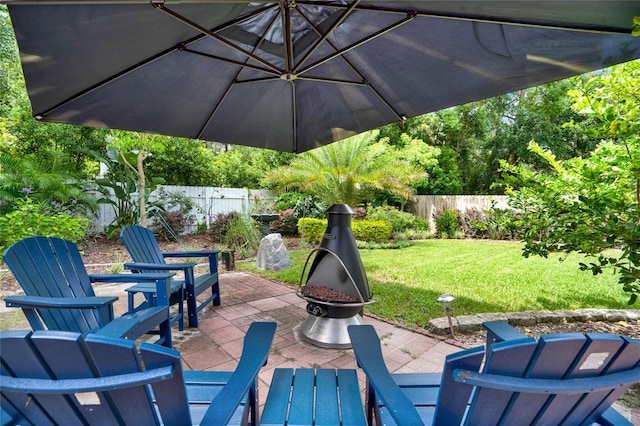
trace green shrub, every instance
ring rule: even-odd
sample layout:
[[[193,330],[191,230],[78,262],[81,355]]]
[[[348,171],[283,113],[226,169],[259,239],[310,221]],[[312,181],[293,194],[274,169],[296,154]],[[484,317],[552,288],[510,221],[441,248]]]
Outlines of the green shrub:
[[[356,220],[352,222],[352,231],[356,240],[367,241],[375,241],[377,242],[390,240],[392,233],[392,227],[390,223],[383,221]],[[304,218],[298,221],[298,231],[306,242],[313,243],[319,243],[322,239],[326,230],[328,221],[326,219]]]
[[[411,213],[402,211],[392,206],[387,205],[371,208],[367,213],[367,219],[372,220],[383,220],[392,224],[394,234],[411,229],[421,231],[429,230],[429,225],[427,221],[412,214]]]
[[[50,206],[44,207],[27,197],[16,201],[18,208],[0,217],[0,252],[12,244],[22,239],[33,236],[46,236],[62,238],[75,243],[84,237],[89,223],[88,218],[76,215],[70,210],[54,201]]]
[[[271,232],[278,233],[284,236],[296,236],[298,233],[298,228],[297,226],[298,220],[296,217],[294,208],[290,208],[282,211],[280,211],[278,219],[277,219],[270,224]]]
[[[434,215],[436,231],[437,236],[443,238],[454,238],[461,232],[460,215],[457,210],[449,208],[435,214]]]
[[[461,218],[463,234],[473,238],[486,238],[496,240],[511,240],[521,238],[521,233],[519,229],[519,219],[518,215],[514,210],[508,209],[500,209],[493,206],[491,208],[483,211],[476,209],[469,209],[465,211]]]
[[[238,217],[240,213],[234,211],[227,213],[218,213],[214,218],[209,227],[208,231],[214,243],[222,243],[228,230],[230,226],[231,221]]]
[[[274,198],[274,202],[275,206],[278,211],[282,211],[290,209],[295,209],[297,205],[303,202],[307,196],[304,194],[297,192],[285,192]]]
[[[485,212],[476,208],[466,209],[460,218],[462,231],[464,235],[473,238],[478,238],[482,239],[488,237],[488,226]]]
[[[431,238],[434,236],[430,230],[421,230],[409,229],[399,233],[395,233],[392,237],[396,240],[403,240],[401,239],[410,240],[422,240]]]
[[[260,235],[259,224],[249,216],[245,215],[237,215],[228,222],[228,226],[222,242],[228,249],[235,252],[241,260],[254,254],[258,250],[260,243]]]
[[[380,242],[389,241],[391,238],[393,232],[393,228],[391,222],[380,220],[357,220],[352,222],[352,229],[356,240]]]
[[[183,235],[195,222],[196,216],[191,212],[197,207],[193,199],[182,192],[168,192],[162,187],[158,189],[158,200],[154,204],[159,208],[154,211],[155,220],[153,220],[150,227],[158,237],[170,241],[174,239],[176,235]]]
[[[328,223],[328,219],[303,218],[298,220],[297,226],[298,228],[298,233],[302,236],[303,240],[309,243],[319,243],[322,238],[324,234]]]

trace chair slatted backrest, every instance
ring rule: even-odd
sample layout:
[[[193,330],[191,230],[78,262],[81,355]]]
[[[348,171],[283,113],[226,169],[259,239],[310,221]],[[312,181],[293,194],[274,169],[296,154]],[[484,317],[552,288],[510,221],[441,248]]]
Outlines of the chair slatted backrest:
[[[0,384],[2,409],[15,419],[25,419],[37,425],[58,424],[177,424],[191,424],[179,353],[168,348],[142,343],[138,354],[134,342],[130,341],[99,336],[57,331],[38,331],[33,333],[26,331],[5,331],[0,333],[2,375],[23,379],[47,379],[41,382],[3,378]]]
[[[626,421],[610,407],[633,383],[640,382],[640,341],[626,337],[599,333],[586,334],[576,333],[550,334],[539,339],[520,337],[510,340],[469,349],[448,355],[439,382],[433,374],[421,373],[391,376],[383,360],[379,338],[371,325],[351,325],[349,332],[359,366],[364,370],[373,393],[367,401],[384,420],[392,424],[419,424],[423,422],[439,426],[460,425],[520,425],[527,424],[574,425],[591,424],[597,421],[606,424]]]
[[[92,286],[76,244],[60,238],[35,236],[27,238],[17,242],[8,248],[3,255],[3,259],[21,286],[26,295],[31,296],[70,298],[95,296]],[[104,325],[99,312],[88,309],[82,310],[70,310],[46,309],[39,312],[48,329],[86,332]]]
[[[151,230],[137,225],[132,225],[124,228],[121,233],[120,237],[122,242],[131,256],[134,262],[139,263],[165,264],[166,262],[155,236]],[[154,272],[147,269],[146,272]]]
[[[564,382],[556,382],[559,387],[570,379],[589,379],[579,391],[566,393],[553,393],[559,389],[548,389],[549,393],[525,392],[515,392],[487,387],[476,387],[465,420],[466,424],[589,424],[597,420],[631,384],[622,387],[620,383],[594,391],[598,384],[598,377],[640,367],[640,342],[624,337],[608,334],[563,333],[543,336],[537,341],[533,339],[523,339],[493,344],[487,351],[482,374],[533,379],[558,379]],[[447,393],[443,384],[437,410],[447,412]],[[435,424],[452,424],[439,417],[437,412]],[[445,369],[442,381],[450,381],[452,376]]]

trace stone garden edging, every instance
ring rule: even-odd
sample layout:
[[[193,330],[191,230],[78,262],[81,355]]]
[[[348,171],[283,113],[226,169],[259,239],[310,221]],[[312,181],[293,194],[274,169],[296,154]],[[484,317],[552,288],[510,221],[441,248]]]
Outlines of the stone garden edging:
[[[454,331],[462,333],[470,333],[482,330],[482,323],[489,321],[504,321],[515,326],[531,326],[536,324],[545,323],[577,322],[600,321],[616,322],[621,321],[635,321],[640,320],[640,309],[606,309],[584,308],[586,309],[549,311],[529,311],[506,313],[486,313],[474,315],[464,315],[451,318]],[[447,316],[430,320],[426,328],[432,333],[439,335],[445,335],[451,333]]]

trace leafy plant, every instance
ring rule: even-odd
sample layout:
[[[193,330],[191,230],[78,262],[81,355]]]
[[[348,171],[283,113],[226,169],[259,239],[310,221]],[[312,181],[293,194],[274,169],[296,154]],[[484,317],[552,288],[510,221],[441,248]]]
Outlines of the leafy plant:
[[[328,223],[327,219],[308,218],[304,218],[298,220],[298,232],[306,242],[311,243],[319,243],[323,236],[326,229]]]
[[[65,205],[74,212],[80,212],[85,215],[93,213],[96,208],[96,202],[89,192],[88,184],[75,176],[76,172],[69,167],[69,159],[63,152],[52,150],[43,155],[43,158],[34,158],[30,156],[16,156],[5,154],[0,154],[0,206],[0,212],[9,212],[17,206],[16,202],[28,196],[33,202],[43,205],[53,202]]]
[[[522,166],[518,167],[503,163],[511,205],[521,211],[526,244],[523,252],[524,256],[537,255],[547,257],[551,252],[578,253],[596,258],[579,262],[580,269],[598,275],[609,267],[615,271],[624,290],[630,294],[629,304],[635,303],[640,293],[640,88],[637,83],[640,78],[640,62],[634,61],[595,75],[579,90],[572,91],[573,109],[593,119],[590,126],[570,124],[589,134],[605,138],[588,159],[576,158],[559,161],[554,154],[532,142],[528,148],[550,164],[553,173],[545,174],[535,173]]]
[[[227,213],[218,213],[213,219],[208,230],[209,235],[211,235],[213,242],[217,243],[221,243],[223,242],[228,231],[231,226],[231,222],[237,218],[240,214],[234,211]]]
[[[272,232],[279,233],[286,236],[294,236],[298,234],[298,229],[297,224],[298,220],[296,217],[294,209],[290,208],[279,212],[279,218],[272,222],[270,226]]]
[[[123,272],[124,268],[125,257],[122,253],[117,253],[113,263],[112,263],[108,269],[109,274],[119,274]]]
[[[282,211],[290,209],[295,209],[297,205],[303,202],[307,195],[299,192],[285,192],[275,197],[274,202],[277,211]]]
[[[399,196],[406,201],[415,193],[408,184],[413,180],[424,175],[422,171],[403,160],[386,144],[382,142],[373,143],[377,136],[377,132],[367,132],[336,143],[324,146],[304,153],[294,158],[289,165],[273,170],[266,175],[264,181],[269,186],[275,186],[283,190],[296,189],[313,195],[329,206],[338,203],[356,207],[361,203],[372,199],[377,192],[385,192]]]
[[[352,230],[356,240],[379,242],[387,242],[391,239],[392,233],[392,225],[390,222],[382,220],[357,220],[352,222]]]
[[[402,211],[392,206],[387,205],[370,208],[367,213],[367,218],[371,220],[383,220],[392,224],[393,232],[397,233],[405,231],[409,229],[420,230],[428,230],[429,226],[428,222],[410,213]]]
[[[230,250],[238,254],[239,258],[246,258],[253,254],[258,250],[260,243],[260,232],[257,222],[245,215],[238,215],[229,220],[229,226],[223,238],[223,244]]]
[[[462,230],[465,235],[474,238],[486,238],[494,240],[506,240],[519,239],[521,235],[519,227],[520,221],[518,213],[511,209],[501,209],[496,207],[494,202],[491,208],[483,211],[476,209],[467,209],[461,216]]]
[[[157,189],[157,200],[154,204],[159,208],[153,211],[152,217],[153,219],[151,228],[157,236],[161,237],[167,240],[171,240],[175,239],[177,235],[183,234],[195,221],[195,214],[192,212],[196,205],[192,198],[187,196],[182,192],[169,192],[162,187]]]
[[[55,202],[51,205],[45,207],[28,197],[17,201],[17,209],[0,217],[0,251],[20,240],[32,236],[48,236],[62,238],[74,242],[78,241],[83,238],[89,222],[88,218],[76,215],[68,208]]]
[[[313,218],[325,218],[327,206],[315,197],[308,194],[297,192],[286,192],[281,194],[274,199],[275,208],[280,212],[286,210],[293,209],[296,219],[299,219],[304,217]]]
[[[436,233],[440,238],[454,238],[461,232],[460,215],[457,210],[448,208],[434,214]]]
[[[105,177],[96,179],[95,182],[98,186],[98,189],[104,196],[98,199],[96,203],[109,205],[114,209],[115,215],[114,221],[107,227],[106,234],[107,238],[112,238],[118,235],[122,229],[126,226],[138,223],[140,218],[139,205],[136,199],[132,194],[136,194],[139,188],[137,176],[132,169],[126,166],[121,160],[119,152],[113,147],[107,148],[107,155],[103,156],[99,153],[93,151],[93,154],[99,161],[107,166],[107,173]],[[149,194],[159,185],[164,183],[164,179],[160,178],[150,178],[146,180],[144,196],[148,199]],[[106,195],[113,193],[116,198],[116,202]],[[152,205],[149,210],[153,210]]]

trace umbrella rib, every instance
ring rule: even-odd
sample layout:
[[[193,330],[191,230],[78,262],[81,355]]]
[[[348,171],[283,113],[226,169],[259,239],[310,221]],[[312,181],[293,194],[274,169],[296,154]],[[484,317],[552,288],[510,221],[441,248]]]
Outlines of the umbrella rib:
[[[378,12],[384,12],[398,14],[415,13],[419,17],[465,21],[503,25],[528,27],[592,33],[603,34],[618,34],[629,35],[632,29],[609,26],[590,24],[586,24],[580,25],[576,24],[572,25],[568,23],[544,23],[536,20],[518,19],[500,19],[478,15],[464,14],[456,15],[448,13],[428,12],[421,12],[372,6],[359,6],[356,10]],[[318,4],[329,6],[329,4],[320,3]]]
[[[177,47],[173,47],[150,57],[119,72],[114,74],[109,77],[82,90],[69,97],[55,105],[45,110],[38,113],[34,112],[34,117],[38,120],[45,116],[70,103],[81,98],[90,93],[106,85],[123,77],[140,68],[164,57],[180,49]]]
[[[292,109],[292,125],[293,143],[292,152],[296,153],[298,150],[297,143],[298,145],[297,134],[297,117],[296,94],[296,86],[295,81],[291,81]]]
[[[407,16],[403,19],[397,22],[379,30],[366,37],[347,46],[315,62],[300,70],[299,70],[298,74],[303,74],[337,57],[343,56],[346,53],[385,34],[386,33],[395,29],[415,19],[416,15],[415,13],[407,13]]]
[[[225,90],[221,98],[211,112],[205,123],[201,128],[197,135],[197,138],[200,139],[204,132],[211,122],[224,101],[230,92],[233,86],[238,83],[238,78],[243,68],[240,68],[237,72]],[[254,52],[259,49],[266,37],[266,31],[261,37],[259,41],[253,49]],[[247,58],[244,63],[237,63],[242,67],[247,67],[257,69],[255,66],[248,64],[249,58]],[[272,28],[276,21],[278,15],[276,15],[269,25],[269,28]],[[274,76],[269,78],[263,78],[266,79],[273,80]],[[263,10],[267,10],[270,8],[262,9]],[[266,70],[263,72],[268,73]],[[224,57],[222,60],[226,60]]]
[[[349,80],[335,79],[320,77],[313,77],[301,76],[296,78],[298,80],[302,80],[320,82],[349,85],[360,86],[369,86],[368,82],[364,81],[353,81]]]
[[[182,47],[178,50],[189,53],[228,63],[240,66],[240,67],[253,69],[258,71],[277,76],[280,76],[280,73],[266,68],[255,65],[250,64],[246,62],[238,61],[231,59],[195,50],[186,47]]]
[[[292,72],[293,64],[293,49],[291,33],[291,9],[288,1],[281,8],[281,15],[283,22],[283,43],[285,50],[285,59],[286,63],[285,67],[285,71],[288,75]]]
[[[356,74],[363,80],[359,83],[350,81],[345,81],[333,80],[333,82],[344,84],[361,85],[366,85],[388,108],[399,120],[404,120],[406,117],[398,112],[391,104],[364,76],[348,59],[345,55],[339,56],[352,70]],[[320,36],[323,34],[319,31],[306,15],[298,11],[299,13],[311,28]],[[326,39],[326,43],[338,52],[338,48],[328,39]],[[306,79],[310,80],[315,78],[313,77],[297,76],[298,79]],[[331,81],[328,79],[316,79],[319,81]]]
[[[203,34],[212,38],[232,49],[239,52],[248,57],[258,62],[279,73],[283,71],[279,69],[276,66],[246,50],[240,47],[220,36],[214,32],[209,30],[168,8],[164,5],[160,3],[152,3],[153,7],[161,11]]]
[[[298,63],[293,70],[294,74],[298,72],[300,68],[317,49],[327,40],[329,36],[337,27],[343,23],[356,7],[360,2],[362,0],[357,0],[347,7],[343,12],[339,19],[323,34],[318,30],[302,12],[298,8],[298,12],[312,29],[321,37],[308,52],[304,56]]]
[[[43,117],[72,102],[83,97],[88,94],[142,67],[178,50],[186,50],[184,47],[197,41],[206,36],[205,33],[188,40],[181,44],[166,50],[148,58],[105,79],[71,96],[59,103],[43,111],[36,113],[34,110],[34,117],[38,118]],[[271,9],[275,6],[270,6],[243,17],[233,22],[234,25],[268,9]],[[227,28],[231,25],[228,24],[218,28],[214,31],[219,31]],[[192,53],[200,53],[193,50]],[[265,69],[261,71],[267,72]]]

